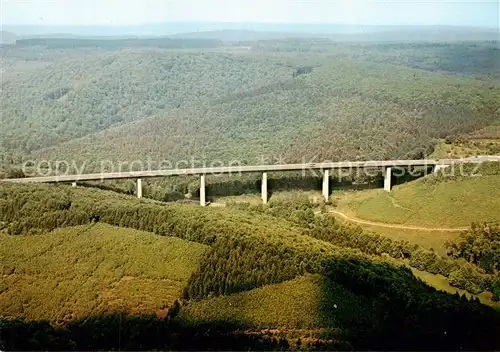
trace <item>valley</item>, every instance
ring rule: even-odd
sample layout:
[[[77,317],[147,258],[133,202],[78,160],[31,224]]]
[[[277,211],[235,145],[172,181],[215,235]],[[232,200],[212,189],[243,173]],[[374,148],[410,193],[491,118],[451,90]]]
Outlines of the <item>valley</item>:
[[[266,203],[262,198],[263,173],[190,175],[189,168],[220,167],[236,163],[243,166],[352,161],[446,159],[500,155],[500,52],[497,40],[392,40],[402,34],[386,32],[384,40],[329,36],[275,38],[277,34],[219,31],[196,35],[149,38],[40,37],[11,39],[1,45],[0,222],[0,350],[497,350],[500,346],[500,162],[494,161],[434,169],[433,165],[404,165],[404,175],[388,172],[393,186],[384,190],[385,167],[350,170],[332,168],[326,180],[329,192],[325,197],[323,170],[266,171]],[[34,184],[8,182],[29,177],[152,170],[186,169],[186,175],[145,178],[138,183],[135,175],[119,179]]]

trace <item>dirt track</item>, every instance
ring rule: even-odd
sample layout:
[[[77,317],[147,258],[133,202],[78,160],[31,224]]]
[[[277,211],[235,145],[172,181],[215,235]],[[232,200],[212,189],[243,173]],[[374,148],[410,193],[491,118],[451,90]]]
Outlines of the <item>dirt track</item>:
[[[464,231],[469,229],[469,227],[445,228],[422,227],[418,226],[406,225],[392,224],[377,222],[366,220],[361,219],[349,216],[339,211],[335,210],[328,210],[328,213],[331,213],[337,215],[350,222],[367,225],[388,228],[407,230],[427,231],[432,232],[432,231],[443,232],[455,232]],[[217,207],[224,207],[227,206],[223,203],[211,203],[210,206]],[[317,215],[320,212],[316,212]]]
[[[450,228],[434,228],[415,226],[408,225],[390,224],[370,221],[352,217],[348,216],[347,215],[336,210],[330,210],[327,212],[335,214],[343,218],[348,221],[355,223],[374,226],[389,228],[401,229],[406,230],[432,231],[441,231],[439,232],[447,231],[452,232],[463,231],[468,229],[468,227]]]

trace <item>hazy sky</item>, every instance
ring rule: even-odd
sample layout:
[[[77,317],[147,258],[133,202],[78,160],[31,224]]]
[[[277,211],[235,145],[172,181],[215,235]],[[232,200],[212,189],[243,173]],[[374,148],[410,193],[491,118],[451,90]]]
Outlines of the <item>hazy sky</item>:
[[[243,22],[327,23],[370,24],[435,24],[498,27],[500,7],[497,0],[473,1],[445,0],[423,0],[417,1],[395,0],[378,1],[370,0],[1,0],[1,20],[3,24],[51,24],[93,25],[100,24],[125,25],[166,21],[208,21]]]

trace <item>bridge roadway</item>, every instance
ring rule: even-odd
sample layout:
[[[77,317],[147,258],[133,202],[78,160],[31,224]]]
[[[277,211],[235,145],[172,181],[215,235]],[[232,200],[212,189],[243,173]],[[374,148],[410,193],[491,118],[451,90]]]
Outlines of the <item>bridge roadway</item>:
[[[234,166],[199,168],[171,169],[148,171],[114,172],[106,173],[60,175],[0,180],[4,182],[19,183],[43,183],[72,182],[75,187],[77,181],[96,181],[122,179],[137,179],[137,197],[142,198],[142,178],[188,175],[201,175],[200,196],[200,204],[205,206],[205,175],[252,173],[263,172],[262,193],[263,202],[267,204],[267,172],[321,170],[323,174],[323,196],[328,200],[329,188],[329,170],[340,169],[384,168],[385,190],[390,191],[391,187],[391,175],[393,167],[423,166],[431,166],[436,171],[452,165],[471,164],[493,161],[500,161],[500,156],[482,156],[462,159],[436,159],[402,160],[370,161],[311,163],[272,165]]]

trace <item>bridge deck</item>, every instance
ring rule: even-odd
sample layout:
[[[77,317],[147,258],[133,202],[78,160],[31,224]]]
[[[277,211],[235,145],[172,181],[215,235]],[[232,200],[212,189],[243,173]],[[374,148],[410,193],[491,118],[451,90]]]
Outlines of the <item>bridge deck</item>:
[[[45,183],[86,181],[158,177],[182,175],[209,175],[249,173],[258,172],[318,170],[347,169],[379,167],[429,166],[444,165],[457,165],[469,163],[481,163],[487,161],[500,161],[500,156],[485,156],[465,159],[439,159],[403,160],[369,161],[345,162],[293,164],[274,165],[235,166],[225,167],[194,168],[178,169],[172,169],[149,171],[121,172],[87,174],[73,175],[65,175],[38,177],[31,177],[16,179],[4,179],[0,181],[18,183]]]

